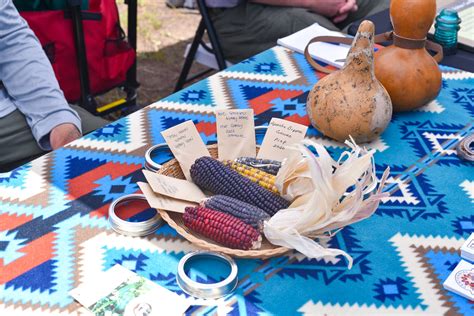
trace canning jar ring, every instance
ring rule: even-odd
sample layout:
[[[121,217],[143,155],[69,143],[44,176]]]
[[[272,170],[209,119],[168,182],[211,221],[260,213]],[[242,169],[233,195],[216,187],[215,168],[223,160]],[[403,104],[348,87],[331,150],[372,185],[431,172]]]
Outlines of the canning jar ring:
[[[237,273],[238,269],[234,260],[229,256],[220,253],[209,251],[195,251],[186,255],[179,261],[177,275],[176,274],[177,283],[184,292],[195,297],[208,299],[209,298],[218,298],[224,296],[233,292],[237,285],[238,281]],[[198,256],[205,257],[211,257],[212,259],[216,259],[227,264],[230,268],[230,273],[225,279],[219,282],[210,284],[197,282],[193,280],[186,274],[185,269],[186,263],[193,258],[198,257]]]

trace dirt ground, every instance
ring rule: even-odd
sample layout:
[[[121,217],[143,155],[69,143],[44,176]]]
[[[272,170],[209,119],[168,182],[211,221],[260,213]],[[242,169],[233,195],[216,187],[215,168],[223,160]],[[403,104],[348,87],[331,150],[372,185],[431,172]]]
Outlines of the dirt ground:
[[[137,32],[138,70],[138,80],[141,85],[138,92],[138,105],[144,106],[161,99],[172,93],[184,61],[183,55],[187,44],[191,42],[194,36],[200,17],[198,10],[192,10],[180,8],[170,8],[166,6],[165,0],[138,0],[138,28]],[[119,8],[122,27],[127,30],[127,5],[117,1]],[[193,65],[192,74],[207,69],[199,65]]]

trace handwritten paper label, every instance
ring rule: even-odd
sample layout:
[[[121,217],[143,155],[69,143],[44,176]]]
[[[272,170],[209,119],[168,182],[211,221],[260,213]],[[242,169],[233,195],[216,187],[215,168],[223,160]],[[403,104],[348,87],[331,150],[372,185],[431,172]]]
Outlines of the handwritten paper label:
[[[142,170],[149,184],[156,193],[170,197],[187,201],[199,202],[206,197],[206,196],[197,185],[189,181],[175,178],[151,172],[147,170]]]
[[[287,157],[287,147],[304,139],[308,127],[300,124],[277,118],[272,118],[270,122],[258,154],[256,158],[271,159],[281,161]]]
[[[216,111],[217,136],[218,140],[218,154],[219,160],[233,160],[239,157],[255,157],[256,153],[256,146],[254,120],[254,113],[252,109],[245,109],[243,110],[220,110]]]
[[[192,179],[189,171],[191,166],[195,161],[197,159],[203,156],[210,156],[210,155],[197,130],[193,122],[191,121],[187,121],[166,130],[161,133],[173,154],[178,161],[185,176],[190,182]]]
[[[180,213],[185,213],[185,208],[189,206],[194,206],[198,203],[191,202],[175,199],[159,194],[155,193],[150,185],[146,183],[140,182],[136,182],[145,196],[149,205],[153,208],[158,209]]]

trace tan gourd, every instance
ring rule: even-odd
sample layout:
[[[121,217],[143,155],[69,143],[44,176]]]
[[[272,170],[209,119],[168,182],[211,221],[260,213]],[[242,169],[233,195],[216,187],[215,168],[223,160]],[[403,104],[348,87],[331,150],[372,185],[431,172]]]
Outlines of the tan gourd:
[[[442,81],[441,74],[437,63],[431,56],[424,47],[418,48],[405,48],[392,45],[378,51],[375,55],[375,73],[378,80],[382,83],[389,93],[395,111],[408,111],[423,106],[435,98],[439,93]],[[410,39],[419,40],[425,39],[436,15],[436,0],[392,0],[390,6],[390,14],[395,33],[401,37]]]
[[[392,105],[388,93],[376,78],[374,74],[373,58],[374,42],[374,24],[369,21],[363,21],[359,27],[343,68],[328,75],[316,83],[310,92],[307,102],[307,111],[313,126],[325,135],[342,142],[352,136],[356,142],[366,142],[374,139],[384,131],[390,121],[392,114]]]

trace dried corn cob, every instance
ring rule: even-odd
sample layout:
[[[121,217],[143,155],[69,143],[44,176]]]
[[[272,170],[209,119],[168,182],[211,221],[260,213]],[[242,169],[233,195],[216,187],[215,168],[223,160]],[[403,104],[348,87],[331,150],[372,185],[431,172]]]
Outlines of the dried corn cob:
[[[215,195],[205,200],[200,204],[207,208],[229,214],[237,218],[250,225],[256,229],[261,231],[263,227],[263,221],[269,218],[269,215],[259,208],[250,204],[241,201],[231,197],[222,195]]]
[[[251,226],[236,218],[228,214],[198,206],[199,207],[186,207],[183,216],[185,226],[205,236],[230,248],[247,250],[260,248],[262,238],[258,231]]]
[[[261,187],[247,178],[243,177],[237,172],[227,167],[217,160],[210,157],[202,157],[197,159],[190,169],[190,173],[193,180],[201,189],[207,190],[215,194],[219,194],[229,196],[258,207],[271,216],[280,210],[288,207],[290,203],[283,198]]]
[[[259,169],[267,173],[274,175],[276,175],[281,167],[281,162],[274,160],[268,159],[264,159],[248,157],[241,157],[234,160],[237,162],[255,168]]]
[[[236,171],[243,176],[258,184],[264,188],[273,192],[277,194],[279,193],[277,188],[275,185],[275,176],[253,167],[243,164],[229,160],[222,162],[227,166]]]

